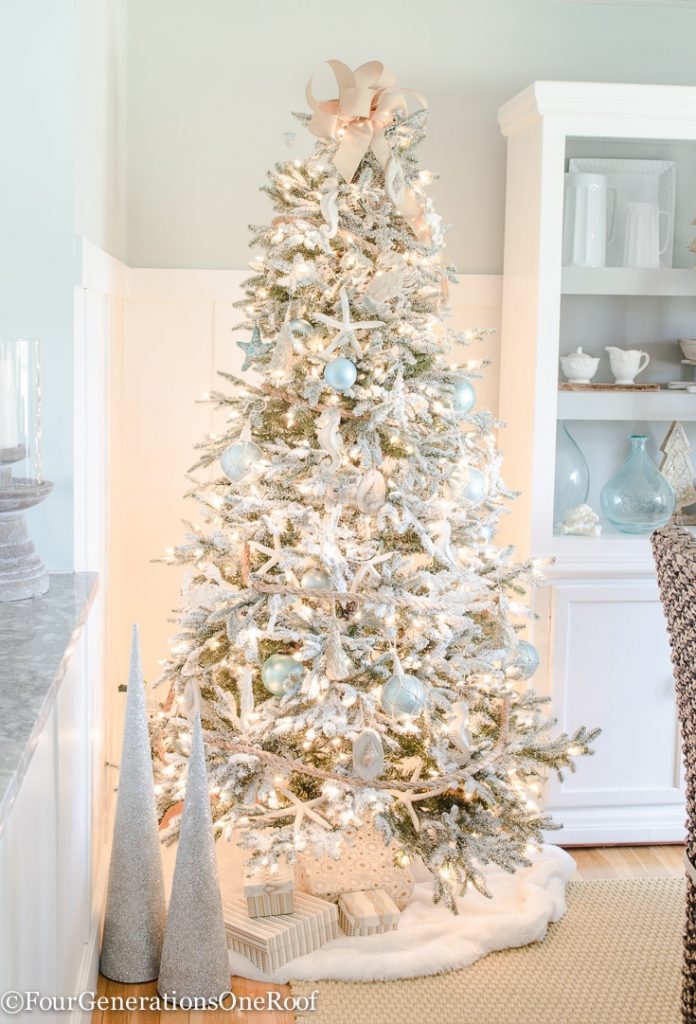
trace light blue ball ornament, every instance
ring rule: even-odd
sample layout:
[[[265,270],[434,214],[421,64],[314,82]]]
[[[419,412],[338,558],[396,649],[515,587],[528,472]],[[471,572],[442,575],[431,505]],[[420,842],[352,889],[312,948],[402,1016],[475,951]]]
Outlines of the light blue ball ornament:
[[[537,649],[531,643],[521,640],[510,665],[516,670],[516,675],[523,679],[528,679],[532,677],[539,667],[540,659]]]
[[[221,468],[227,477],[234,482],[240,481],[250,469],[253,462],[262,456],[261,448],[252,441],[239,441],[229,446],[223,453],[220,459]]]
[[[261,672],[262,681],[266,689],[274,696],[283,696],[299,688],[305,673],[305,667],[289,655],[273,654],[263,664]]]
[[[453,409],[460,414],[466,414],[472,409],[475,404],[476,398],[475,390],[469,381],[460,381],[455,384],[452,402]]]
[[[348,389],[355,383],[357,376],[357,370],[354,364],[348,359],[344,357],[338,357],[329,362],[326,367],[324,373],[324,379],[328,385],[336,391],[340,392]]]
[[[301,578],[301,585],[304,590],[332,590],[333,584],[330,575],[323,567],[316,569],[310,569],[305,572]]]
[[[461,500],[468,502],[474,506],[480,505],[484,500],[487,494],[486,480],[482,472],[474,467],[470,467],[464,475],[464,479],[459,491],[459,496]]]
[[[405,674],[392,676],[384,686],[381,697],[381,705],[385,712],[395,718],[406,716],[414,716],[420,714],[426,705],[426,689],[423,683],[413,675]]]

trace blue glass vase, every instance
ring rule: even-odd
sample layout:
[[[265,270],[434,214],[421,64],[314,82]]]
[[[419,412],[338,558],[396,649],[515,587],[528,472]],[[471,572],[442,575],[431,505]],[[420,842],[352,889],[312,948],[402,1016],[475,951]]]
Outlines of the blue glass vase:
[[[559,421],[557,425],[554,497],[554,524],[562,522],[568,510],[586,502],[590,485],[590,477],[588,465],[580,448],[569,432],[564,421]]]
[[[622,466],[603,488],[601,495],[602,510],[609,523],[621,532],[636,534],[648,534],[665,525],[673,514],[676,502],[674,490],[666,479],[658,470],[646,450],[647,436],[632,434],[629,438],[631,449],[628,457]]]

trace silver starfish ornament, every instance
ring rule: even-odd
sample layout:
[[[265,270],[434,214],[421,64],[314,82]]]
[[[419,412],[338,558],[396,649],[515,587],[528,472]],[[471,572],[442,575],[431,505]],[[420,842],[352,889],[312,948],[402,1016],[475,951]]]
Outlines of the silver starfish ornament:
[[[260,330],[257,322],[255,322],[251,338],[249,342],[236,342],[237,346],[245,353],[245,357],[242,367],[242,371],[249,369],[257,359],[271,351],[274,347],[273,343],[265,343],[262,339]]]

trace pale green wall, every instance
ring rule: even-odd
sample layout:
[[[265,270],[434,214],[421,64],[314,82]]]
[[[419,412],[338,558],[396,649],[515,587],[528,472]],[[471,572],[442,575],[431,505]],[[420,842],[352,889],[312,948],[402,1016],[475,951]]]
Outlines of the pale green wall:
[[[111,254],[125,258],[125,52],[126,0],[8,0],[0,4],[0,329],[0,338],[39,337],[42,347],[44,476],[56,485],[50,497],[29,514],[31,536],[50,570],[73,568],[73,482],[75,233],[83,234]]]
[[[73,249],[74,30],[72,0],[23,0],[19,3],[0,3],[0,137],[3,146],[0,161],[0,337],[9,339],[20,336],[41,338],[42,344],[44,425],[43,456],[45,474],[56,486],[50,498],[30,514],[32,538],[51,569],[72,567],[72,515]]]
[[[247,223],[267,220],[268,204],[258,191],[267,168],[287,154],[282,132],[296,125],[288,111],[305,108],[304,87],[311,70],[321,61],[334,56],[354,65],[378,57],[394,69],[403,85],[425,92],[432,109],[430,137],[423,149],[427,164],[443,176],[434,190],[442,214],[453,226],[448,253],[464,272],[498,272],[502,265],[504,146],[496,122],[497,107],[535,78],[696,84],[696,10],[660,2],[646,6],[503,0],[180,0],[129,0],[128,256],[133,265],[172,267],[240,267],[247,261]],[[299,126],[296,146],[304,148],[304,129]]]
[[[127,0],[73,0],[76,14],[76,78],[75,231],[118,259],[126,260],[126,181],[125,166],[126,144],[126,44]]]

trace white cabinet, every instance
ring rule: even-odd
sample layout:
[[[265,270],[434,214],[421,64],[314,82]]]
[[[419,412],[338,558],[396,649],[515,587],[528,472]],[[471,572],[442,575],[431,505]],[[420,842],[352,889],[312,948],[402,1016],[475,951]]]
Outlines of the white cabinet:
[[[668,841],[681,834],[684,818],[684,799],[674,689],[670,668],[668,643],[655,580],[647,578],[628,581],[604,580],[557,580],[552,583],[549,675],[555,712],[564,730],[572,730],[579,722],[600,723],[603,730],[593,757],[582,761],[576,774],[568,774],[563,782],[549,781],[547,806],[565,830],[560,839],[577,843]]]
[[[26,745],[4,738],[2,767],[15,763],[13,772],[0,776],[0,991],[36,992],[45,996],[72,995],[95,989],[99,931],[108,853],[108,825],[102,820],[111,801],[106,798],[102,742],[94,749],[94,737],[104,733],[105,702],[101,693],[103,674],[99,629],[83,621],[94,590],[94,576],[51,576],[51,588],[39,611],[28,602],[24,610],[13,608],[18,624],[13,634],[17,650],[27,650],[31,640],[37,664],[25,655],[18,673],[3,677],[5,692],[0,695],[11,719],[11,702],[27,681],[40,682],[25,701],[37,710],[37,725],[25,716],[21,725],[27,729]],[[37,1011],[30,1016],[47,1024],[88,1021],[90,1014],[76,1009],[72,1012]],[[51,633],[42,649],[43,624]]]
[[[627,435],[644,432],[655,461],[671,420],[682,420],[696,450],[696,396],[677,391],[623,392],[570,392],[559,389],[559,357],[581,345],[588,354],[602,357],[596,381],[612,382],[605,345],[646,350],[652,358],[640,381],[665,386],[670,380],[688,380],[693,369],[683,365],[677,338],[694,337],[696,318],[696,274],[688,244],[696,232],[691,223],[696,213],[696,88],[538,81],[501,108],[498,118],[508,146],[506,223],[502,329],[500,417],[508,426],[501,434],[506,483],[522,494],[502,524],[502,540],[513,543],[522,556],[552,560],[550,587],[535,598],[541,615],[534,632],[543,660],[535,685],[551,696],[553,711],[566,731],[583,724],[602,727],[594,758],[579,761],[577,774],[549,784],[545,804],[566,828],[556,839],[568,843],[679,841],[684,836],[684,804],[674,692],[668,646],[648,537],[619,533],[604,521],[601,537],[561,536],[553,515],[557,421],[563,420],[586,457],[591,479],[589,502],[599,513],[601,489],[627,456]],[[671,160],[676,168],[673,266],[660,269],[562,266],[564,175],[573,157],[607,160]]]

